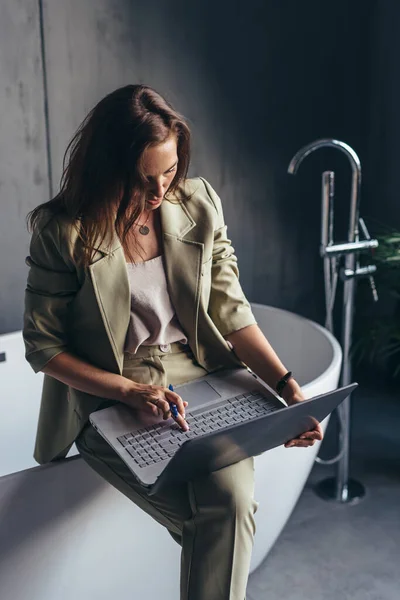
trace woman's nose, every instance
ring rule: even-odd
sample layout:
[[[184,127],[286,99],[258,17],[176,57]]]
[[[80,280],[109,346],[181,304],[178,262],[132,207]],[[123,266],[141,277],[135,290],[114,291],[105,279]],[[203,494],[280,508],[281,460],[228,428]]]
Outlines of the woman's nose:
[[[155,182],[152,188],[152,191],[156,197],[161,197],[163,194],[163,186],[162,181],[157,181],[159,182]]]

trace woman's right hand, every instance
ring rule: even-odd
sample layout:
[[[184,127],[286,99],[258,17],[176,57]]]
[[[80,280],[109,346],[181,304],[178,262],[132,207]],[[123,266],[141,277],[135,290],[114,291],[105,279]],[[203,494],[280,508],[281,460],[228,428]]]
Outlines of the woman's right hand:
[[[175,420],[181,428],[186,432],[189,428],[185,418],[185,409],[188,403],[183,401],[181,397],[175,392],[161,386],[136,383],[137,382],[129,382],[132,384],[124,395],[122,401],[129,406],[138,410],[141,410],[154,415],[160,415],[165,420],[172,416],[171,412],[170,403],[176,404],[178,415]]]

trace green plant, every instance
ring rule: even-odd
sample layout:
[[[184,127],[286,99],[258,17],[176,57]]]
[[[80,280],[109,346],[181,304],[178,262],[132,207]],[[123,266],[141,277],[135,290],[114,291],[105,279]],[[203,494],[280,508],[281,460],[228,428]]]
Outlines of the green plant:
[[[376,307],[367,299],[365,285],[358,298],[354,334],[353,355],[357,362],[372,365],[394,378],[400,377],[400,232],[389,231],[377,236],[380,245],[373,254],[372,261],[377,267],[375,279],[380,299]]]

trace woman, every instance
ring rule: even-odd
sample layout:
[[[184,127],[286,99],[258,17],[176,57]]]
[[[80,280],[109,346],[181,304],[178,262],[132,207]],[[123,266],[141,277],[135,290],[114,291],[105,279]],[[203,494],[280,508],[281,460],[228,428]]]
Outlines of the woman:
[[[274,389],[287,371],[256,324],[249,305],[240,287],[235,254],[227,237],[220,200],[205,179],[186,179],[189,162],[190,130],[182,117],[155,91],[143,85],[130,85],[110,93],[91,111],[71,143],[59,195],[30,213],[30,224],[33,230],[30,252],[24,328],[27,359],[35,371],[44,371],[45,377],[35,452],[38,463],[45,463],[65,456],[74,440],[83,458],[93,469],[162,524],[182,547],[181,600],[244,600],[254,533],[253,458],[188,483],[176,485],[150,498],[125,465],[88,423],[89,413],[118,401],[138,410],[170,417],[170,403],[177,405],[179,425],[185,430],[185,402],[167,387],[193,380],[223,367],[248,366]],[[283,387],[282,396],[290,404],[303,400],[301,389],[292,377]],[[310,446],[323,437],[319,426],[286,446]]]

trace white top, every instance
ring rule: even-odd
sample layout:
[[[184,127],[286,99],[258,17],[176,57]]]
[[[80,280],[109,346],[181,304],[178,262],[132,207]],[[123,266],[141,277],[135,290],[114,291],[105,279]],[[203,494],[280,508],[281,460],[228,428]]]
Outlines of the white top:
[[[147,261],[138,263],[127,263],[128,276],[131,292],[131,311],[130,322],[125,343],[125,351],[134,354],[140,346],[163,345],[179,342],[186,344],[187,340],[180,325],[170,299],[162,256]]]

